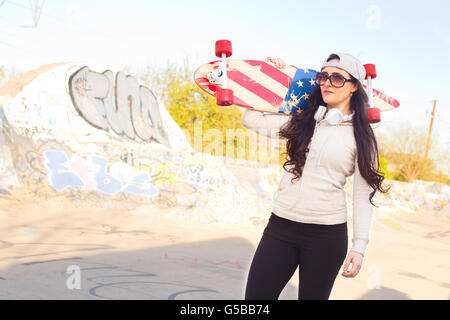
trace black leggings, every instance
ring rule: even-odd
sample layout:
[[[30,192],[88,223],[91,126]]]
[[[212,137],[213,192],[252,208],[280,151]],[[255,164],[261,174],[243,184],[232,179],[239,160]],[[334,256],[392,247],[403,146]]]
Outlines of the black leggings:
[[[299,265],[299,286],[298,299],[328,300],[335,280],[347,254],[348,239],[347,230],[347,223],[328,225],[301,223],[282,218],[272,213],[254,256],[249,272],[245,295],[245,300],[276,300]]]

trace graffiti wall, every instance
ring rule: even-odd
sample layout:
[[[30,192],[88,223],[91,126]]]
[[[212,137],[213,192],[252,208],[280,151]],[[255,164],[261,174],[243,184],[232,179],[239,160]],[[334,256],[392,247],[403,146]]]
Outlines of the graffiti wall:
[[[212,223],[264,224],[272,209],[273,197],[283,172],[282,167],[241,160],[225,161],[219,157],[194,152],[178,126],[150,88],[140,85],[135,77],[106,69],[69,64],[46,68],[44,72],[33,71],[33,77],[27,76],[25,86],[11,86],[18,89],[0,108],[0,199],[21,203],[31,203],[39,206],[48,203],[75,210],[86,207],[102,210],[124,210],[130,212],[156,213]],[[380,210],[423,211],[449,216],[449,186],[419,181],[412,183],[386,181],[393,187],[387,195],[376,194],[375,200]],[[352,214],[352,176],[345,187],[347,193],[348,213]]]
[[[138,139],[144,142],[154,140],[170,148],[170,143],[163,125],[157,99],[151,90],[139,84],[134,76],[127,76],[122,72],[118,72],[115,77],[113,72],[109,70],[100,73],[92,71],[87,67],[83,67],[75,72],[70,76],[68,85],[72,103],[80,116],[95,128],[101,129],[107,132],[111,130],[119,136],[133,140]]]
[[[277,186],[276,174],[282,174],[279,169],[268,169],[255,162],[248,162],[223,165],[224,161],[213,156],[195,155],[180,129],[150,89],[140,84],[134,76],[106,69],[68,64],[33,71],[31,76],[26,76],[26,83],[1,107],[0,156],[0,184],[3,197],[39,205],[47,201],[52,201],[75,207],[94,206],[100,209],[120,208],[124,210],[134,210],[141,206],[147,206],[164,213],[203,221],[247,223],[257,220],[258,211],[261,215],[271,211],[271,191]],[[242,179],[242,175],[239,171],[243,166],[253,171],[253,178]],[[267,170],[265,178],[261,170]]]
[[[143,142],[157,144],[169,150],[186,150],[193,151],[182,132],[149,88],[138,84],[137,80],[133,76],[118,72],[114,75],[109,69],[100,74],[85,67],[70,64],[59,66],[39,75],[3,106],[4,113],[10,124],[19,135],[35,139],[43,138],[70,142],[114,142],[121,141],[142,144]]]

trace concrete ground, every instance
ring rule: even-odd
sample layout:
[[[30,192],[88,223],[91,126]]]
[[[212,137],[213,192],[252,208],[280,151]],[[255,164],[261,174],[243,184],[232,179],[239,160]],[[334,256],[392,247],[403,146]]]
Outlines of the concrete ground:
[[[265,225],[254,227],[243,227],[208,224],[178,219],[174,216],[161,214],[156,207],[146,206],[129,212],[82,205],[76,208],[49,200],[45,202],[20,203],[0,198],[0,299],[243,299],[249,266]],[[450,299],[450,218],[409,213],[411,214],[377,215],[372,226],[371,239],[361,271],[356,278],[350,279],[338,276],[330,299]],[[281,294],[280,299],[297,299],[298,276],[297,271]],[[352,224],[349,220],[349,240],[352,235]]]

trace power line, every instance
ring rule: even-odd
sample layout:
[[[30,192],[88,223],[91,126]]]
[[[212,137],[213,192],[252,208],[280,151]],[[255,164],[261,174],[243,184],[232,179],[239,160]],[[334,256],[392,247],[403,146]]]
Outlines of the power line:
[[[2,44],[9,47],[26,53],[30,55],[37,56],[43,58],[48,59],[48,57],[44,57],[41,55],[37,54],[31,50],[27,50],[10,44],[0,40],[0,44]],[[52,15],[48,14],[42,10],[42,5],[40,9],[40,14],[46,17],[48,17],[54,20],[59,23],[66,25],[68,23],[63,19],[59,18]],[[31,7],[14,2],[10,0],[0,0],[7,3],[23,9],[28,11],[33,9]],[[86,31],[90,32],[93,34],[102,34],[102,33],[97,30],[92,30],[86,29]],[[117,41],[117,39],[112,37],[110,34],[103,34],[104,37],[110,38],[112,40]],[[5,32],[2,30],[0,30],[0,32]]]
[[[94,30],[90,28],[85,28],[85,30],[91,32],[95,34],[99,34],[112,40],[117,41],[117,38],[114,37],[109,34],[105,33],[102,32],[98,30]],[[41,11],[41,14],[46,17],[50,18],[61,24],[67,25],[67,21],[58,17],[45,13],[47,12]],[[2,0],[19,7],[28,10],[32,10],[32,8],[27,6],[22,5],[11,1],[12,0]]]
[[[50,15],[42,11],[43,3],[39,11],[39,14],[53,19],[61,23],[66,23],[64,20],[54,16]],[[26,11],[33,10],[34,10],[34,8],[17,3],[13,2],[10,0],[3,0],[6,1],[8,3],[16,6],[28,10]]]
[[[15,3],[9,0],[4,0],[7,2],[16,6],[24,8],[28,10],[32,8],[25,6],[21,4]]]
[[[0,44],[2,44],[6,46],[17,50],[22,51],[30,55],[34,56],[38,56],[42,58],[47,59],[48,57],[41,56],[40,54],[36,54],[36,52],[32,52],[25,49],[14,46],[3,41],[0,41]]]

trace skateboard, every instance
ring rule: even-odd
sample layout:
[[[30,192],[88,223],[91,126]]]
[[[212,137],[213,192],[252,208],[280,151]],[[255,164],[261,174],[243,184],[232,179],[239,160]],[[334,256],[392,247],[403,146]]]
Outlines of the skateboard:
[[[222,59],[201,65],[194,73],[194,79],[198,86],[211,95],[216,97],[216,103],[221,106],[237,105],[243,107],[270,113],[289,114],[299,113],[306,108],[309,96],[316,85],[315,78],[318,71],[307,68],[299,68],[289,65],[282,69],[277,69],[273,63],[256,60],[235,60],[227,59],[232,53],[232,46],[229,40],[218,40],[216,44],[216,56]],[[390,96],[372,88],[372,81],[376,76],[375,64],[365,64],[367,85],[362,84],[369,96],[368,115],[370,123],[376,123],[380,121],[380,111],[388,111],[399,107],[400,103]]]

